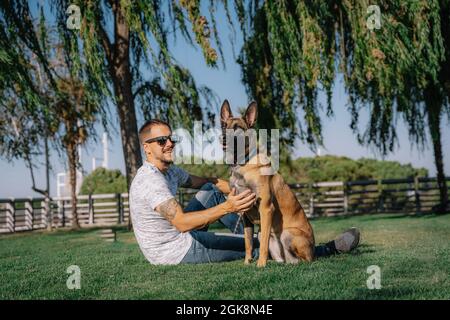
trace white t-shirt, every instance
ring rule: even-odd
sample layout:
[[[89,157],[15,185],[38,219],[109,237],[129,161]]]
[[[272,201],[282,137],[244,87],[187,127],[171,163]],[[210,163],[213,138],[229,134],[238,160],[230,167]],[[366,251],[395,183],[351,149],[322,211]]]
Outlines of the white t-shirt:
[[[170,166],[166,173],[163,174],[160,170],[149,162],[145,161],[143,165],[139,169],[131,184],[129,196],[130,210],[135,236],[141,250],[148,261],[153,264],[179,264],[184,257],[192,244],[192,238],[189,232],[180,232],[167,220],[159,213],[155,211],[156,207],[165,201],[175,197],[178,187],[187,181],[189,174],[182,169],[174,165]]]

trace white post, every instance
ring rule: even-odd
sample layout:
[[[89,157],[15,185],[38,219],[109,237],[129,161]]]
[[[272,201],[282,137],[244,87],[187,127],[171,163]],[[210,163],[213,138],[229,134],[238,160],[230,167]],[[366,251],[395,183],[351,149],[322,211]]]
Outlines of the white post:
[[[46,222],[45,205],[45,201],[41,201],[41,215],[40,224],[43,228],[46,226]]]
[[[52,215],[50,205],[50,199],[47,197],[46,196],[44,203],[44,212],[47,222],[46,224],[48,232],[52,230],[53,221],[52,223]]]
[[[348,186],[347,182],[344,182],[343,185],[344,201],[344,214],[347,215],[348,213]]]
[[[314,196],[312,191],[310,195],[309,208],[309,215],[312,217],[314,214]]]
[[[32,198],[28,198],[30,199],[25,202],[25,225],[26,225],[28,229],[33,230],[33,213]]]
[[[102,166],[106,169],[108,169],[108,145],[107,134],[105,133],[103,133],[103,137],[102,141],[103,145],[103,162]]]
[[[9,202],[6,203],[6,223],[7,227],[11,233],[14,233],[15,231],[15,213],[14,198],[11,198]]]

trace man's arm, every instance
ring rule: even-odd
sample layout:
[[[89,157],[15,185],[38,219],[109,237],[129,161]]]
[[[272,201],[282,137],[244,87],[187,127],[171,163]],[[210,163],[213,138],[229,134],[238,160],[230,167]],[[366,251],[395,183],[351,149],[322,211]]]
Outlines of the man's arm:
[[[255,194],[248,191],[235,196],[235,192],[231,193],[226,201],[214,207],[204,210],[185,213],[174,197],[168,200],[167,200],[156,207],[155,210],[161,214],[166,219],[180,232],[185,232],[204,227],[214,222],[229,212],[244,212],[248,210],[253,206],[255,198]]]
[[[199,177],[194,175],[190,175],[186,182],[182,185],[182,187],[198,189],[200,188],[206,183],[210,182],[216,185],[216,186],[221,192],[225,194],[229,194],[231,190],[230,190],[228,181],[218,178],[214,177],[208,178]]]

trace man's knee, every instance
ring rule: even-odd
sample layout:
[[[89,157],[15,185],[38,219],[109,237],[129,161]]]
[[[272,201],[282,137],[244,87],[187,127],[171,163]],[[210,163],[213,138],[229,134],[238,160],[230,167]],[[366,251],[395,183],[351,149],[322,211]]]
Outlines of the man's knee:
[[[225,200],[223,195],[219,189],[212,183],[205,183],[196,194],[195,197],[205,208],[209,208],[214,206],[217,205]]]
[[[209,191],[209,190],[214,191],[220,192],[218,188],[215,186],[216,185],[210,182],[208,182],[204,184],[200,189],[200,190]]]

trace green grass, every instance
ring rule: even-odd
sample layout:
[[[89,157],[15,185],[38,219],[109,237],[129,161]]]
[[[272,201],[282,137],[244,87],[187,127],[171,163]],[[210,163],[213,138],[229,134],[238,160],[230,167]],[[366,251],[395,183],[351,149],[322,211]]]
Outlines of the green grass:
[[[367,215],[348,218],[326,218],[313,221],[317,242],[323,242],[332,238],[347,227],[356,226],[362,230],[362,244],[355,253],[319,259],[310,264],[287,265],[270,262],[266,268],[260,270],[256,265],[244,266],[242,261],[200,265],[166,266],[151,266],[140,252],[132,234],[122,229],[118,231],[118,242],[112,244],[101,241],[96,230],[84,230],[77,232],[58,231],[50,233],[40,232],[4,236],[0,237],[0,299],[450,299],[450,215],[417,217],[394,215]],[[369,276],[366,272],[369,265],[378,265],[381,269],[381,290],[367,290],[366,281]],[[68,276],[66,269],[71,265],[78,265],[81,270],[81,290],[67,290],[66,283]]]

